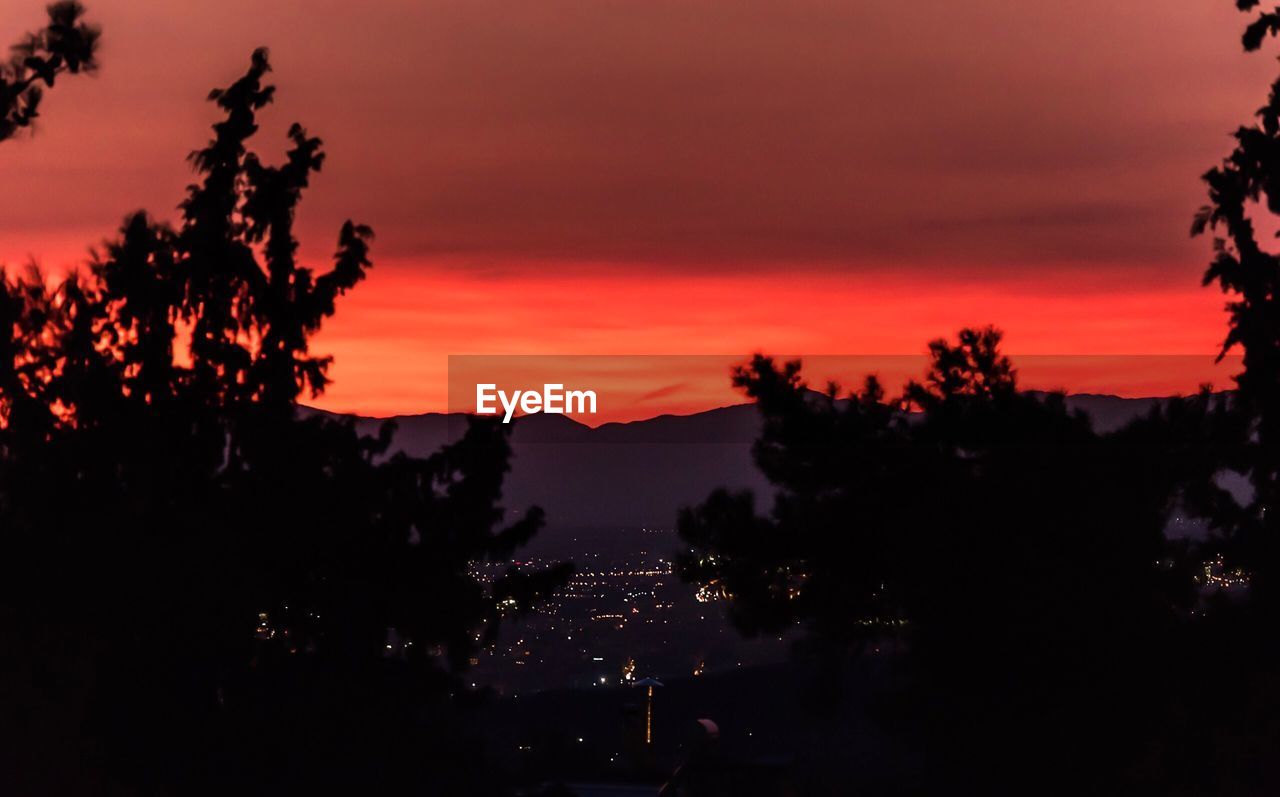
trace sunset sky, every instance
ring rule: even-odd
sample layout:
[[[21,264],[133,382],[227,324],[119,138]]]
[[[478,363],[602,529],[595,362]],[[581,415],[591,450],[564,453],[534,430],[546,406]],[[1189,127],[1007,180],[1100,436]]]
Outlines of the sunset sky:
[[[204,96],[242,73],[255,46],[270,46],[279,100],[265,115],[258,149],[276,158],[295,119],[325,140],[328,160],[301,208],[303,255],[322,268],[346,217],[370,224],[377,231],[372,277],[345,299],[314,347],[337,357],[324,407],[381,415],[443,409],[449,354],[917,354],[928,340],[969,324],[996,323],[1014,354],[1197,354],[1205,363],[1157,384],[1063,376],[1067,388],[1188,391],[1203,379],[1224,332],[1223,296],[1198,284],[1210,244],[1187,237],[1191,216],[1204,197],[1198,176],[1230,149],[1228,134],[1260,105],[1276,67],[1274,58],[1240,53],[1241,16],[1224,0],[957,1],[541,0],[537,2],[308,0],[183,2],[181,15],[161,0],[86,0],[104,35],[99,76],[62,82],[48,95],[38,131],[0,147],[0,263],[73,267],[134,208],[170,219],[191,175],[184,156],[205,141],[216,114]],[[12,41],[44,20],[40,0],[0,0],[0,41]]]

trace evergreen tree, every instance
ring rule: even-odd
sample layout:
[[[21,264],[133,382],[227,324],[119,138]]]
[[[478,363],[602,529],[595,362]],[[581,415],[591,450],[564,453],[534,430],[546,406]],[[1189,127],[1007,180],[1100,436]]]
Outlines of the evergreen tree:
[[[508,523],[499,503],[510,454],[506,426],[476,421],[461,439],[425,460],[388,452],[393,426],[369,439],[348,421],[299,410],[297,401],[325,389],[329,359],[310,352],[309,339],[369,269],[370,229],[348,221],[339,232],[332,266],[321,272],[299,262],[293,221],[304,190],[323,162],[322,142],[294,124],[284,164],[268,166],[248,148],[260,113],[273,98],[267,52],[259,49],[242,79],[209,95],[224,115],[207,145],[190,156],[199,179],[189,187],[176,228],[133,213],[85,271],[56,282],[36,273],[0,279],[0,434],[0,593],[6,649],[17,651],[34,687],[20,699],[28,721],[53,710],[88,731],[86,749],[71,754],[111,773],[115,782],[184,794],[405,787],[479,791],[492,776],[452,719],[468,695],[459,677],[506,613],[527,609],[567,579],[568,565],[541,572],[514,571],[490,584],[472,575],[476,563],[507,561],[543,524],[539,509]],[[25,790],[44,790],[40,765],[57,747],[31,733],[7,771],[32,777]],[[43,688],[39,680],[57,671],[80,685]]]
[[[47,6],[48,24],[40,30],[29,34],[12,48],[9,62],[0,62],[0,142],[12,137],[20,131],[33,125],[38,116],[44,89],[53,87],[58,76],[64,74],[93,73],[97,68],[96,54],[101,29],[84,21],[85,9],[78,0],[59,0]]]
[[[1174,403],[1114,434],[1099,434],[1059,396],[1021,392],[1011,362],[998,351],[998,331],[962,330],[957,343],[934,341],[927,378],[907,385],[901,399],[889,402],[874,378],[853,396],[807,390],[798,363],[779,365],[759,356],[734,379],[760,407],[765,426],[755,449],[756,462],[778,492],[768,513],[758,514],[750,495],[719,492],[682,515],[678,528],[690,549],[681,560],[682,577],[725,599],[731,619],[747,634],[802,626],[807,649],[827,658],[866,650],[869,643],[903,650],[897,661],[909,687],[885,714],[926,756],[925,793],[972,788],[1068,793],[1122,783],[1160,744],[1160,718],[1170,709],[1178,640],[1193,603],[1190,559],[1163,536],[1186,484],[1199,483],[1212,473],[1206,430],[1228,422],[1223,407],[1207,395]]]
[[[1193,236],[1213,232],[1215,256],[1204,276],[1204,285],[1217,284],[1228,296],[1229,330],[1221,351],[1222,356],[1239,349],[1243,356],[1243,370],[1235,377],[1237,409],[1251,422],[1248,444],[1241,447],[1234,464],[1250,478],[1254,493],[1246,506],[1222,505],[1216,511],[1218,524],[1232,533],[1234,558],[1253,572],[1252,601],[1260,611],[1280,612],[1280,514],[1273,509],[1280,503],[1280,254],[1267,250],[1259,240],[1255,219],[1280,213],[1280,82],[1278,78],[1253,122],[1235,131],[1236,147],[1222,163],[1204,175],[1210,202],[1198,211],[1192,229]],[[1280,11],[1260,12],[1247,27],[1242,40],[1246,51],[1257,51],[1268,38],[1280,32]],[[1258,0],[1235,0],[1239,10],[1251,12],[1259,5]]]

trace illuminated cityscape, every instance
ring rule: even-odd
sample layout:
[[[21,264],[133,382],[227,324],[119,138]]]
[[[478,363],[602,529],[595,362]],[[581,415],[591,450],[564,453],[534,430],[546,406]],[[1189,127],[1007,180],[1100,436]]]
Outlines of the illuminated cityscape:
[[[786,638],[744,639],[730,628],[721,605],[705,603],[706,597],[681,582],[673,570],[673,556],[679,545],[674,531],[663,529],[621,529],[582,531],[593,551],[572,553],[579,570],[565,591],[532,615],[507,620],[496,643],[478,657],[470,677],[477,686],[488,685],[504,695],[549,689],[614,687],[647,677],[684,677],[784,661],[789,648]],[[517,563],[517,567],[537,568],[566,557],[558,551]],[[478,568],[478,576],[489,581],[507,570],[504,565]]]
[[[1229,568],[1225,565],[1223,554],[1218,553],[1214,558],[1204,563],[1202,573],[1197,576],[1197,580],[1202,586],[1227,590],[1235,590],[1244,589],[1249,586],[1251,579],[1247,572],[1239,568]]]

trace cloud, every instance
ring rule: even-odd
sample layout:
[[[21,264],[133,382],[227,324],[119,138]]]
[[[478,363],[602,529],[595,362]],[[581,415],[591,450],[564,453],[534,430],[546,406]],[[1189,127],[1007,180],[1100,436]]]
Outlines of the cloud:
[[[267,115],[263,138],[268,151],[282,148],[284,127],[297,118],[326,139],[331,157],[302,214],[306,251],[325,256],[339,222],[351,214],[376,226],[382,257],[501,261],[506,268],[538,269],[557,259],[724,273],[790,261],[858,271],[887,261],[920,269],[939,262],[1018,267],[1065,262],[1199,262],[1204,252],[1184,239],[1188,216],[1202,198],[1197,176],[1226,149],[1225,133],[1257,106],[1273,65],[1237,52],[1239,18],[1226,3],[1182,4],[1175,10],[1097,0],[1066,4],[997,0],[924,3],[719,0],[550,0],[534,3],[487,2],[191,2],[176,15],[160,0],[98,0],[92,7],[108,31],[102,77],[69,85],[50,98],[40,138],[0,150],[0,176],[10,195],[0,216],[0,255],[33,226],[108,230],[134,206],[166,213],[189,178],[181,157],[205,138],[212,112],[201,99],[209,87],[232,80],[257,44],[272,45],[281,103]]]
[[[638,397],[637,401],[642,402],[655,400],[670,397],[686,389],[689,384],[681,382],[666,385],[651,391],[645,393]]]

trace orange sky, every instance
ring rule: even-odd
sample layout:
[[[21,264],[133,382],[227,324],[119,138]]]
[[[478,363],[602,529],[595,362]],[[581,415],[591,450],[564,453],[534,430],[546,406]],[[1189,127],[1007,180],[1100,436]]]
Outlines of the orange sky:
[[[967,324],[994,323],[1006,330],[1009,351],[1024,354],[1212,354],[1223,334],[1222,297],[1198,285],[1209,244],[1187,238],[1190,216],[1204,197],[1197,177],[1229,149],[1228,133],[1261,103],[1275,60],[1238,52],[1242,18],[1227,1],[1168,4],[1124,0],[939,2],[694,0],[548,0],[536,3],[385,0],[379,2],[98,0],[88,5],[105,32],[101,75],[61,82],[48,97],[38,132],[0,147],[0,262],[68,267],[136,207],[170,218],[190,175],[183,156],[204,141],[214,114],[203,96],[241,73],[254,46],[271,46],[280,101],[265,114],[259,149],[275,157],[295,119],[324,138],[329,156],[299,219],[305,257],[322,264],[344,218],[353,217],[376,228],[375,269],[320,335],[316,349],[338,357],[324,407],[386,415],[443,408],[449,353],[662,354],[780,352],[811,355],[920,353],[926,340]],[[1063,371],[1064,387],[1121,392],[1191,390],[1213,371],[1190,366],[1165,377]],[[42,2],[0,0],[0,41],[40,23]]]
[[[1007,332],[1007,350],[1024,355],[1023,369],[1032,387],[1140,395],[1194,391],[1203,381],[1228,386],[1230,367],[1214,367],[1214,355],[1222,327],[1221,296],[1196,286],[1081,288],[1068,277],[1047,282],[946,280],[887,274],[755,273],[727,278],[721,275],[599,274],[588,268],[572,274],[506,276],[490,280],[407,267],[394,279],[375,279],[348,298],[342,313],[319,338],[318,348],[336,354],[335,381],[323,405],[378,414],[397,414],[445,406],[449,354],[526,355],[749,355],[753,350],[812,359],[811,381],[817,384],[832,378],[852,387],[863,375],[849,367],[874,362],[874,355],[920,354],[929,338],[952,334],[962,326],[997,321]],[[611,412],[607,420],[630,419],[664,411],[688,411],[735,400],[727,382],[729,357],[695,364],[708,368],[722,391],[709,395],[703,383],[663,396],[662,401]],[[1101,355],[1193,355],[1185,357],[1148,357],[1122,369]],[[901,367],[882,369],[891,390],[901,384]],[[681,379],[674,375],[653,381],[654,391]]]

